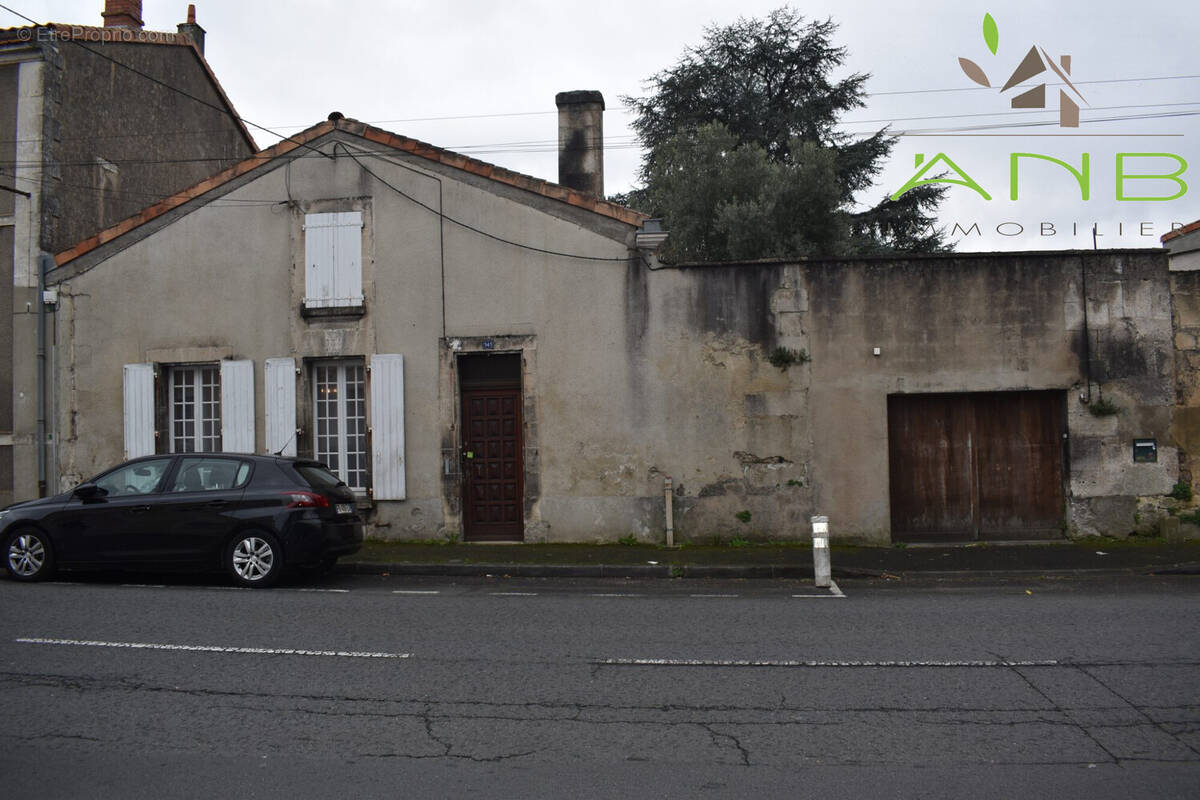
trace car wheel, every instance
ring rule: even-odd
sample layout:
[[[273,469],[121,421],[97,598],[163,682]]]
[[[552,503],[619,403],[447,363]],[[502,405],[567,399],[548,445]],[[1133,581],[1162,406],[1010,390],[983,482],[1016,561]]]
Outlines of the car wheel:
[[[226,550],[224,562],[227,571],[236,584],[258,588],[273,585],[279,578],[283,571],[283,553],[278,541],[274,536],[263,531],[247,531],[237,535]]]
[[[23,581],[35,581],[49,577],[54,571],[55,564],[53,550],[46,535],[38,530],[27,528],[11,532],[5,537],[3,548],[5,566],[9,574],[15,579]]]

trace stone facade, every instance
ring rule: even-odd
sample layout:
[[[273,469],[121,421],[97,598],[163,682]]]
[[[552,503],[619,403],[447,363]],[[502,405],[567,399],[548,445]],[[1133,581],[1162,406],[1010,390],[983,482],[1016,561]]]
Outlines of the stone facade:
[[[123,366],[150,363],[162,381],[176,365],[251,362],[254,374],[250,423],[256,451],[275,450],[267,432],[280,387],[268,381],[268,362],[294,364],[295,451],[314,455],[314,368],[347,361],[369,366],[377,353],[403,355],[403,498],[363,497],[372,535],[395,540],[463,536],[465,485],[459,359],[468,354],[519,353],[523,495],[520,503],[525,541],[663,540],[665,477],[673,478],[676,538],[684,540],[747,538],[807,539],[811,515],[827,514],[836,541],[890,543],[888,397],[902,394],[1054,392],[1065,418],[1062,533],[1125,535],[1145,527],[1146,503],[1170,493],[1180,475],[1181,425],[1195,399],[1184,395],[1172,319],[1189,300],[1173,291],[1164,250],[968,254],[666,267],[635,247],[639,215],[344,119],[299,135],[304,142],[232,170],[101,237],[59,255],[54,349],[56,426],[62,488],[128,456],[123,429]],[[362,306],[324,315],[305,310],[307,215],[331,211],[361,213]],[[1155,461],[1134,461],[1134,439],[1157,443]],[[367,426],[385,410],[367,403]],[[364,389],[372,399],[378,388],[369,374]]]

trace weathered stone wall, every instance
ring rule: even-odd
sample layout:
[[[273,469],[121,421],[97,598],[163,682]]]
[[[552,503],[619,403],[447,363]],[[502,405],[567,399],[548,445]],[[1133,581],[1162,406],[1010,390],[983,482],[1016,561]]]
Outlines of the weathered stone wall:
[[[364,173],[337,135],[320,146],[338,158],[296,157],[228,186],[225,200],[148,225],[63,269],[58,321],[59,417],[63,474],[78,478],[121,458],[121,365],[237,355],[256,363],[259,447],[263,445],[262,363],[268,358],[368,357],[372,352],[404,354],[408,500],[378,502],[371,518],[373,536],[401,539],[462,535],[456,355],[488,350],[521,354],[525,461],[525,535],[526,541],[663,540],[663,478],[674,480],[675,524],[680,540],[807,539],[811,514],[828,514],[835,539],[882,544],[890,542],[887,401],[889,394],[1055,390],[1066,398],[1070,450],[1063,524],[1072,533],[1126,534],[1139,527],[1139,498],[1163,496],[1178,478],[1177,448],[1170,429],[1176,389],[1166,257],[1162,251],[964,254],[791,263],[751,263],[651,269],[640,259],[627,259],[632,227],[419,159],[369,162],[391,189]],[[297,308],[302,289],[302,213],[332,202],[364,210],[364,315],[353,319],[305,319]],[[1132,440],[1144,436],[1160,442],[1158,463],[1133,464]],[[432,207],[457,221],[539,249],[521,248],[439,220]],[[1104,399],[1116,413],[1096,417],[1091,411]],[[146,309],[132,327],[129,309]],[[275,198],[277,205],[237,204]],[[568,260],[545,251],[588,256]]]

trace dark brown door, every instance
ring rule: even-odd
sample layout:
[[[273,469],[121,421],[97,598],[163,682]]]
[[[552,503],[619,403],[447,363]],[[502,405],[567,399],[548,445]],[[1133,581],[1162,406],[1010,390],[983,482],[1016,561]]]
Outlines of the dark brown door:
[[[497,380],[494,371],[504,366],[497,356],[480,369],[466,364],[462,370],[462,446],[464,514],[464,538],[473,541],[521,541],[523,537],[524,503],[523,483],[522,396],[520,385],[512,386],[510,380]],[[514,379],[519,382],[519,371]]]
[[[1065,411],[1062,391],[927,395],[896,395],[889,397],[889,451],[892,534],[895,540],[1016,539],[1061,537],[1064,514],[1064,455]]]

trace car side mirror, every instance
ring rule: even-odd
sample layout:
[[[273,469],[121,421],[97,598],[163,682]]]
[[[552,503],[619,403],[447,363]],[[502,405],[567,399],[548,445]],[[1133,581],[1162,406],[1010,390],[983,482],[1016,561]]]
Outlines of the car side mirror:
[[[73,491],[73,495],[85,502],[101,500],[108,495],[108,490],[93,483],[85,483],[76,487]]]

